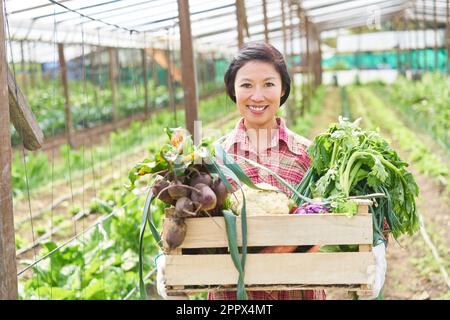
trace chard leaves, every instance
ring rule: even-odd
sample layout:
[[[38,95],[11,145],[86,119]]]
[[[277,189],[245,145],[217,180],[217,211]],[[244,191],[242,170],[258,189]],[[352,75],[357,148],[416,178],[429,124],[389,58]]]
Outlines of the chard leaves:
[[[379,199],[374,211],[374,243],[382,238],[382,222],[385,217],[394,238],[406,233],[411,235],[418,230],[419,226],[418,214],[416,208],[415,199],[418,195],[419,189],[411,173],[406,170],[408,164],[399,157],[395,150],[391,148],[387,141],[380,136],[378,132],[362,130],[359,126],[359,119],[354,122],[350,122],[340,117],[339,122],[330,125],[327,131],[317,136],[307,151],[312,160],[312,164],[306,175],[308,179],[309,185],[299,184],[296,189],[303,195],[310,195],[331,201],[331,205],[336,212],[353,212],[352,208],[347,205],[349,196],[358,196],[376,193],[383,193],[386,199]],[[295,197],[296,202],[299,202],[299,198]]]

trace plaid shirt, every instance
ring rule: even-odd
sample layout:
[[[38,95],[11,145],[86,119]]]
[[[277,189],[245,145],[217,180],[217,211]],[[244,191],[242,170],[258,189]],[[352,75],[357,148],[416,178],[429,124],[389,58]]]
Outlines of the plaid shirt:
[[[296,134],[287,128],[283,119],[277,117],[278,128],[269,144],[266,146],[263,141],[260,141],[260,150],[259,154],[249,142],[249,135],[253,133],[244,127],[244,119],[240,120],[232,132],[223,138],[222,144],[225,150],[230,154],[237,154],[261,164],[275,172],[294,187],[301,181],[311,162],[306,150],[311,143],[311,141]],[[294,290],[290,291],[248,291],[248,297],[252,300],[321,300],[325,299],[325,294],[323,290]],[[277,187],[285,192],[290,196],[291,192],[270,174],[253,166],[241,159],[234,158],[254,184],[264,182]],[[226,292],[210,292],[207,299],[214,300],[236,300],[236,291],[230,291]]]

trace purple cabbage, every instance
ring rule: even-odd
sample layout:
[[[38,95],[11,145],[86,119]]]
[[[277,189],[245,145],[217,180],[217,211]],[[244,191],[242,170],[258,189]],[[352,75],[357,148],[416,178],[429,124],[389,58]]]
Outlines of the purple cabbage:
[[[318,204],[304,203],[304,204],[297,208],[294,212],[294,214],[303,214],[322,213],[328,213],[329,211],[327,207]]]

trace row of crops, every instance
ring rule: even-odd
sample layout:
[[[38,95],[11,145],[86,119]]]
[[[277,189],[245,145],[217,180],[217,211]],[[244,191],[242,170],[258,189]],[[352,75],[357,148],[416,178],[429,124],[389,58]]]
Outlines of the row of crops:
[[[102,88],[95,85],[88,81],[72,80],[70,84],[70,99],[72,122],[75,129],[89,128],[104,123],[111,122],[113,117],[112,106],[112,96],[111,91],[108,87]],[[46,138],[64,132],[66,124],[65,115],[65,100],[62,89],[56,81],[42,81],[27,91],[27,98],[31,108],[36,117],[40,127],[43,131]],[[145,111],[145,99],[143,86],[135,84],[118,86],[117,97],[117,114],[119,119],[141,112]],[[148,85],[149,108],[153,110],[168,107],[170,103],[169,92],[166,85],[155,85],[150,79]],[[183,94],[181,86],[177,84],[174,89],[174,103],[178,104],[182,102]],[[205,83],[206,92],[211,92],[218,89],[217,82]],[[14,146],[20,142],[20,138],[14,130],[11,138]]]
[[[59,148],[59,152],[52,157],[43,152],[37,152],[29,153],[26,157],[26,161],[21,151],[14,154],[12,169],[13,185],[13,192],[14,196],[23,196],[27,191],[33,191],[37,188],[41,187],[53,180],[58,180],[68,178],[69,170],[73,173],[79,170],[96,166],[134,147],[143,145],[155,139],[161,135],[161,129],[165,126],[176,126],[181,125],[184,120],[184,110],[177,110],[175,113],[171,110],[163,110],[153,115],[147,120],[143,122],[132,122],[128,128],[118,130],[110,134],[109,143],[105,145],[94,146],[89,148],[81,148],[77,150],[71,149],[66,143]],[[232,105],[223,94],[201,101],[199,107],[199,116],[202,121],[208,122],[225,115],[230,112]],[[57,163],[53,163],[53,157],[61,160]],[[48,172],[52,172],[51,176]]]

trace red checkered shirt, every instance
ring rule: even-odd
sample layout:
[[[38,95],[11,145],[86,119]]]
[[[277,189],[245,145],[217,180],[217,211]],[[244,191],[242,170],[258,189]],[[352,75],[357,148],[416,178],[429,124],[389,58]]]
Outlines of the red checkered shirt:
[[[311,162],[306,150],[311,143],[311,141],[296,134],[287,128],[283,119],[277,118],[278,127],[271,141],[267,144],[266,148],[260,148],[259,154],[249,142],[249,134],[253,133],[244,127],[244,118],[239,121],[233,131],[223,138],[222,146],[230,154],[238,154],[261,164],[275,172],[294,187],[301,181]],[[250,300],[321,300],[325,299],[325,294],[323,290],[294,290],[290,291],[247,291]],[[241,159],[234,159],[242,168],[254,184],[264,182],[277,187],[285,192],[290,196],[291,192],[270,174],[253,166]],[[207,299],[214,300],[236,300],[236,291],[229,291],[225,292],[210,292]]]

